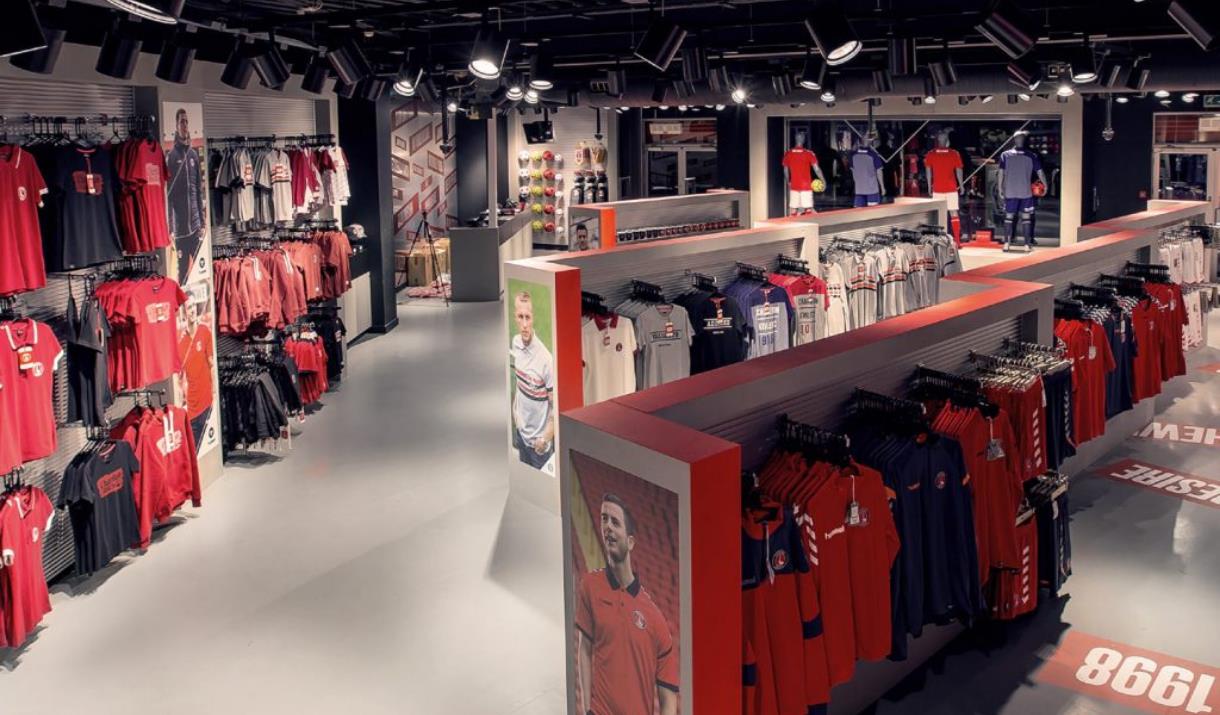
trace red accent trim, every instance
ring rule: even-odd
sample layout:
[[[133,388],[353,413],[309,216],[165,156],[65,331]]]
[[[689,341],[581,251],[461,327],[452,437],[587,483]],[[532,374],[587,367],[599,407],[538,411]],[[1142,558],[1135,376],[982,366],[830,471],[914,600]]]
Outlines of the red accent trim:
[[[557,271],[554,276],[554,296],[556,308],[553,323],[557,361],[558,408],[560,412],[581,406],[583,402],[583,392],[580,299],[580,271],[575,269]]]
[[[958,275],[970,275],[978,277],[987,277],[1002,278],[1022,269],[1057,261],[1067,256],[1093,251],[1102,247],[1124,242],[1146,235],[1145,231],[1123,231],[1055,249],[1034,252],[1024,256],[974,269]]]
[[[599,239],[599,247],[603,250],[613,248],[617,246],[617,227],[616,212],[614,208],[608,207],[596,207],[595,209],[598,213],[599,229],[598,233]]]

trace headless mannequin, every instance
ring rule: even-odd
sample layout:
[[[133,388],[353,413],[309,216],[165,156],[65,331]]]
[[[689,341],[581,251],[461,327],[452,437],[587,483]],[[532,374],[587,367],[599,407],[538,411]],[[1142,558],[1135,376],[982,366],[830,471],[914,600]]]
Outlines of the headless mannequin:
[[[1016,240],[1018,225],[1021,225],[1024,244],[1028,251],[1034,244],[1034,213],[1036,206],[1036,200],[1028,188],[1031,181],[1030,173],[1045,185],[1046,176],[1036,155],[1029,153],[1033,161],[1024,161],[1016,166],[1010,166],[1008,156],[1025,152],[1026,132],[1017,132],[1012,139],[1014,148],[1001,155],[1000,169],[997,176],[997,192],[1004,207],[1005,217],[1005,229],[1004,244],[1005,250]],[[1018,171],[1020,175],[1009,175],[1014,170]]]
[[[850,165],[856,185],[854,206],[858,207],[876,205],[885,197],[886,193],[883,162],[876,150],[877,140],[874,136],[862,141],[852,153]]]
[[[793,148],[786,153],[783,160],[783,168],[785,183],[789,188],[789,209],[790,215],[806,214],[813,214],[812,189],[800,188],[804,186],[803,182],[798,182],[798,188],[794,188],[792,177],[793,169],[801,162],[812,160],[812,173],[825,184],[824,174],[817,162],[816,155],[805,148],[806,138],[805,133],[799,133],[795,136]]]
[[[962,189],[963,183],[963,169],[961,163],[960,156],[954,153],[952,157],[957,163],[952,169],[954,179],[952,196],[944,196],[948,204],[948,212],[952,234],[960,247],[961,226],[958,197]],[[944,150],[951,150],[950,139],[948,132],[940,132],[937,136],[937,146],[942,152],[930,153],[925,158],[925,169],[928,186],[934,197],[946,192],[938,191],[934,177],[934,169],[933,162],[926,160],[935,154],[943,154]],[[937,163],[936,172],[947,171],[949,162],[947,160],[944,167]]]

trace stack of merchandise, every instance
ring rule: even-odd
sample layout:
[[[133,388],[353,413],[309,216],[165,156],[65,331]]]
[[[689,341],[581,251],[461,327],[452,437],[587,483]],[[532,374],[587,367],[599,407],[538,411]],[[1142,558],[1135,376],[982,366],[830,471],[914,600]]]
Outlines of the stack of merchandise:
[[[300,390],[299,374],[295,361],[287,354],[274,355],[255,353],[246,353],[241,355],[222,359],[220,370],[221,420],[224,449],[226,453],[242,448],[248,448],[278,440],[286,436],[290,416],[301,413],[303,407]]]
[[[307,326],[298,333],[284,341],[285,354],[292,358],[298,369],[301,401],[305,406],[313,405],[319,401],[322,394],[329,388],[328,371],[328,357],[325,343],[311,326]]]
[[[181,371],[181,360],[177,350],[177,312],[187,299],[175,280],[157,275],[147,275],[111,280],[97,287],[96,296],[105,313],[112,331],[107,353],[110,389],[115,393],[144,387],[168,378]]]

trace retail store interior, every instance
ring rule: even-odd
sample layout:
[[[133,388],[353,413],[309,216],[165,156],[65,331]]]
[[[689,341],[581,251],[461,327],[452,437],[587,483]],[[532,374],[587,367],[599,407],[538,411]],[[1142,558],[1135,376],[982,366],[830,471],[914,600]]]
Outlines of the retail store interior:
[[[1192,715],[1219,712],[1220,490],[1220,138],[1220,7],[1212,0],[432,0],[5,0],[0,66],[0,713],[364,713],[552,715]]]

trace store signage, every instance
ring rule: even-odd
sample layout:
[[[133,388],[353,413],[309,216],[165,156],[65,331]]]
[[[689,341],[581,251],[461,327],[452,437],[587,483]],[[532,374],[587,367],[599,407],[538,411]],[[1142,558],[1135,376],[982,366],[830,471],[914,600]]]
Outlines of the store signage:
[[[1214,508],[1220,508],[1220,481],[1169,469],[1135,460],[1128,459],[1110,465],[1099,467],[1091,472],[1095,475],[1154,491],[1189,502]]]
[[[1202,372],[1214,374],[1220,374],[1220,363],[1212,363],[1204,365],[1195,368]]]
[[[1220,95],[1214,94],[1209,94],[1207,95],[1203,95],[1203,107],[1211,109],[1220,109]]]
[[[1035,677],[1038,681],[1058,686],[1100,699],[1159,715],[1213,713],[1220,705],[1220,691],[1215,686],[1220,669],[1169,655],[1107,640],[1074,630],[1067,633],[1055,652]]]
[[[1220,430],[1214,427],[1207,427],[1154,421],[1142,429],[1136,432],[1134,436],[1146,439],[1192,444],[1202,444],[1212,446],[1220,446]]]
[[[669,123],[663,122],[651,122],[649,125],[650,132],[655,135],[673,135],[682,134],[684,130],[683,124],[680,122]]]

